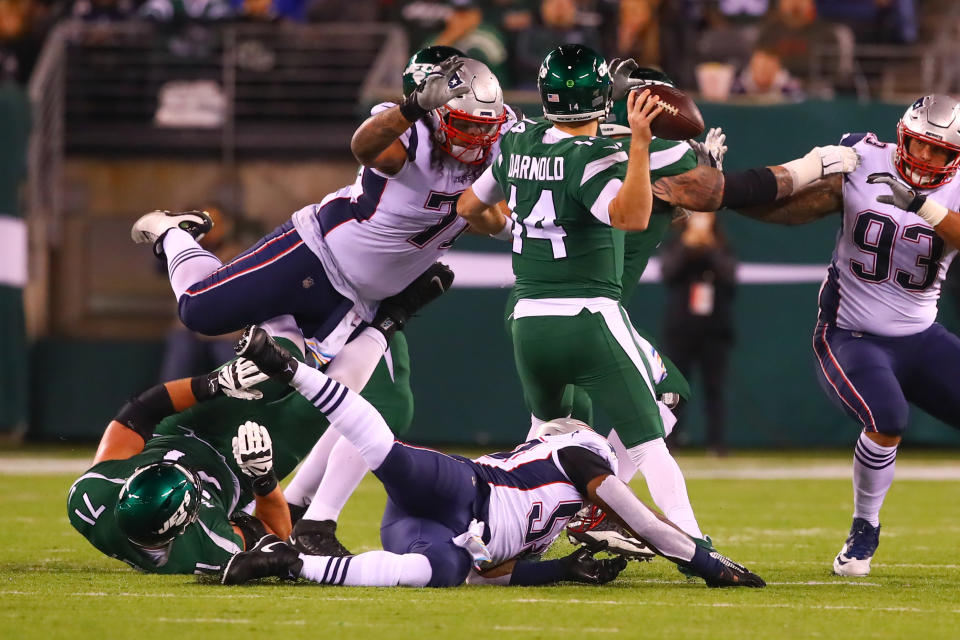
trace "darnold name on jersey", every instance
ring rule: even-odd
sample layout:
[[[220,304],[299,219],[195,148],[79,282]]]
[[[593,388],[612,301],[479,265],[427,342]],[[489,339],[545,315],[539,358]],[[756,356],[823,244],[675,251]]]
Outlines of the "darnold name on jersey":
[[[533,157],[525,155],[510,154],[508,178],[515,178],[523,180],[552,181],[562,181],[564,177],[564,157]]]

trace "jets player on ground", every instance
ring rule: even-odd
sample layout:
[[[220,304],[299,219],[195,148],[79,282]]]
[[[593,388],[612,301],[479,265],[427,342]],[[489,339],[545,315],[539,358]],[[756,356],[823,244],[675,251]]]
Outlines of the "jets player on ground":
[[[584,424],[576,421],[546,423],[545,435],[508,452],[470,460],[404,444],[396,439],[374,408],[361,397],[320,372],[300,364],[257,327],[245,331],[239,352],[256,363],[261,371],[290,384],[356,446],[387,491],[388,499],[381,528],[383,550],[342,558],[302,555],[275,536],[265,536],[252,551],[237,554],[222,575],[224,584],[237,584],[268,576],[301,577],[325,584],[367,586],[455,586],[465,582],[523,585],[547,584],[563,580],[602,583],[614,578],[627,563],[623,558],[597,561],[584,549],[558,561],[524,562],[523,555],[543,552],[587,499],[601,505],[659,553],[690,568],[713,586],[765,586],[761,578],[719,554],[702,549],[687,535],[646,507],[616,475],[618,461],[608,442]]]
[[[328,426],[311,404],[285,386],[268,380],[251,362],[240,359],[212,374],[160,384],[131,399],[106,428],[91,468],[72,485],[67,501],[70,523],[100,551],[150,573],[218,573],[234,553],[253,546],[268,530],[285,537],[290,534],[291,524],[287,503],[275,483],[295,468]],[[374,323],[346,345],[326,370],[331,376],[354,389],[361,389],[382,357],[383,346],[415,311],[447,289],[453,274],[437,265],[415,281],[404,292],[382,302]],[[284,338],[289,349],[300,357],[303,339],[295,333]],[[249,514],[251,503],[256,502],[256,517]],[[272,446],[265,425],[272,431]]]
[[[335,330],[344,338],[350,333],[338,329],[371,319],[379,300],[398,292],[446,250],[467,226],[452,210],[457,197],[485,167],[512,112],[504,106],[498,82],[486,66],[475,60],[452,57],[435,66],[415,55],[409,75],[421,80],[399,105],[384,103],[373,108],[373,115],[356,130],[351,149],[363,165],[356,182],[295,213],[291,220],[225,266],[194,241],[210,224],[202,213],[149,212],[135,223],[132,234],[136,242],[153,243],[156,255],[165,257],[172,287],[179,302],[179,316],[188,327],[202,333],[217,334],[287,313],[307,338],[315,337],[334,354],[339,346],[328,335]],[[332,536],[333,520],[366,470],[359,456],[331,433],[317,448],[287,492],[297,514],[305,504],[309,511],[294,529],[294,539],[309,551],[340,546]],[[409,394],[398,395],[387,385],[387,397],[371,399],[382,403],[397,402],[409,412]],[[407,362],[393,362],[403,374]],[[437,60],[450,51],[433,51]],[[403,353],[404,344],[399,344],[395,355]],[[321,491],[322,501],[312,500]]]
[[[960,104],[946,95],[929,95],[919,99],[907,109],[897,126],[898,143],[881,142],[873,133],[846,134],[840,143],[857,151],[863,161],[857,170],[845,176],[831,176],[776,204],[739,211],[758,220],[790,225],[806,223],[838,211],[842,213],[836,247],[819,296],[819,314],[813,342],[821,385],[828,395],[864,428],[854,450],[854,517],[849,536],[833,563],[834,573],[850,576],[867,576],[879,539],[879,511],[893,480],[897,448],[908,422],[909,403],[955,427],[960,427],[960,340],[935,321],[942,282],[960,243],[960,183],[953,180],[960,165]]]

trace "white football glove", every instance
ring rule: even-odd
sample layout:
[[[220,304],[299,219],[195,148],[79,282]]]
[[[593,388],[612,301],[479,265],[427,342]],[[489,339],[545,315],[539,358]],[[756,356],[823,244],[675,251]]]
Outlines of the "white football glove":
[[[861,159],[859,155],[853,148],[840,145],[832,145],[821,147],[815,147],[803,157],[783,164],[784,168],[789,171],[793,179],[793,187],[792,194],[821,178],[834,174],[841,173],[845,174],[853,172],[859,166]]]
[[[707,166],[715,168],[722,171],[723,167],[723,158],[728,149],[725,143],[725,135],[720,127],[716,127],[709,130],[703,143],[693,140],[688,141],[697,156],[698,166]]]
[[[233,454],[236,462],[244,474],[255,480],[273,474],[272,443],[267,428],[252,421],[247,421],[238,428],[237,436],[232,439]]]
[[[250,387],[270,379],[268,375],[262,373],[254,362],[246,358],[239,358],[229,363],[219,370],[217,378],[221,389],[225,395],[234,398],[246,400],[257,400],[263,398],[263,393],[259,390]]]

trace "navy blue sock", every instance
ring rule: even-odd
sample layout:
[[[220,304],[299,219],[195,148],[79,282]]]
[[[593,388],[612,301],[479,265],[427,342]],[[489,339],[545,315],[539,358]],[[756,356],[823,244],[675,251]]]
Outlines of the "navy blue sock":
[[[531,561],[517,562],[511,576],[510,585],[521,586],[528,586],[548,584],[564,580],[566,573],[564,563],[560,559],[536,562]]]
[[[688,566],[695,572],[702,577],[710,577],[722,574],[724,565],[718,560],[710,555],[710,551],[698,545],[697,544],[693,558],[689,561]]]

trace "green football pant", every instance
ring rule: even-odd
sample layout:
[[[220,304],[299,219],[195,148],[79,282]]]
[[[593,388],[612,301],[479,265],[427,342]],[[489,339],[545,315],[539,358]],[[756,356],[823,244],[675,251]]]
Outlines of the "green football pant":
[[[619,307],[619,311],[605,315],[584,310],[576,316],[535,316],[515,319],[512,328],[515,360],[529,410],[539,419],[547,420],[571,414],[574,395],[571,385],[582,388],[606,415],[624,443],[628,448],[664,436],[663,425],[652,389],[651,376],[646,361],[634,339],[626,312]]]

